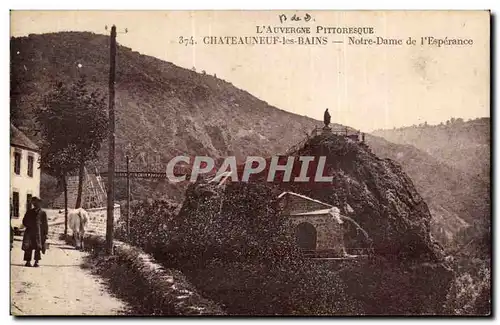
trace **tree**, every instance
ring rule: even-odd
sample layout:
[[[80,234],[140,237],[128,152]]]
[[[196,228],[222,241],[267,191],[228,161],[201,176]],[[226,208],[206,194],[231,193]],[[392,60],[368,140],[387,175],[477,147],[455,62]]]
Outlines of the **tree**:
[[[35,112],[43,140],[42,149],[41,166],[50,174],[62,182],[64,188],[65,202],[65,234],[67,234],[67,191],[66,176],[79,168],[79,181],[76,207],[81,206],[81,196],[84,172],[85,162],[96,158],[102,142],[106,135],[107,126],[106,107],[104,97],[95,92],[87,92],[85,77],[82,76],[75,84],[67,86],[60,82],[54,89],[45,96],[43,106]]]
[[[79,164],[79,174],[78,193],[75,208],[79,208],[81,205],[83,181],[84,177],[85,163],[92,160],[96,159],[102,143],[107,134],[107,115],[105,98],[97,92],[88,92],[87,87],[86,80],[83,75],[71,88],[70,92],[74,101],[73,107],[75,112],[74,117],[78,122],[78,124],[73,131],[72,139],[72,143],[77,146],[78,150]]]
[[[40,166],[47,173],[57,178],[59,182],[63,184],[65,207],[65,227],[64,234],[67,235],[67,191],[66,176],[78,167],[77,150],[75,146],[70,144],[67,130],[71,130],[71,126],[66,124],[70,118],[69,114],[71,110],[71,102],[67,92],[62,83],[58,83],[53,91],[47,94],[44,100],[44,105],[35,111],[36,121],[42,138]]]

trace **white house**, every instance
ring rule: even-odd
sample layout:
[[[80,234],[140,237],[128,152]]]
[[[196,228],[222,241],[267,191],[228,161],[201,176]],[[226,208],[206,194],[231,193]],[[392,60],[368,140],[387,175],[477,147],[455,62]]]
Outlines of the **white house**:
[[[10,152],[11,162],[10,193],[11,215],[11,225],[18,228],[22,223],[22,219],[30,203],[31,197],[35,196],[39,197],[40,187],[40,179],[41,171],[39,167],[40,148],[23,133],[13,125],[11,123],[10,130]]]

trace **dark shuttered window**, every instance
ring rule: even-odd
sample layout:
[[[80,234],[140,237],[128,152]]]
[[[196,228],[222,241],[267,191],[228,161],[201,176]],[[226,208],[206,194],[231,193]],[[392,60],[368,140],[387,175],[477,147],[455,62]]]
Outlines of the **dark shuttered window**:
[[[20,175],[21,165],[21,153],[16,151],[15,153],[14,151],[14,170],[15,174]]]

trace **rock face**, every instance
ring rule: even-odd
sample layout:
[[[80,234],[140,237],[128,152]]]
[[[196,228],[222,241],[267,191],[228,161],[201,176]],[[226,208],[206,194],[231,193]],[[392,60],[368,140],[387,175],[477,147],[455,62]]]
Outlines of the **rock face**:
[[[358,222],[368,233],[372,239],[376,255],[393,255],[406,258],[418,257],[433,260],[439,259],[442,253],[431,238],[430,231],[431,214],[426,204],[415,188],[411,180],[394,161],[387,159],[381,159],[371,152],[370,148],[364,144],[343,137],[329,134],[311,138],[296,155],[309,156],[326,156],[325,175],[332,176],[333,180],[331,184],[310,182],[306,183],[293,182],[288,185],[294,191],[333,205],[339,207],[342,214],[349,216]]]
[[[404,171],[409,175],[418,191],[427,203],[432,216],[431,230],[436,240],[447,248],[453,250],[457,248],[453,243],[461,231],[473,224],[481,223],[488,226],[490,217],[490,203],[489,182],[483,182],[481,178],[457,168],[454,163],[460,156],[450,156],[449,161],[445,162],[431,155],[425,150],[421,150],[411,145],[394,144],[376,136],[367,136],[367,143],[376,155],[382,158],[388,158],[396,161],[402,166]],[[474,172],[474,167],[469,169]],[[453,143],[447,145],[453,147]]]
[[[428,206],[417,191],[412,181],[395,161],[378,158],[366,144],[330,134],[311,138],[296,154],[304,156],[326,156],[326,163],[324,175],[333,176],[332,184],[291,182],[287,187],[297,192],[339,207],[342,214],[349,216],[362,226],[371,237],[376,256],[373,260],[353,265],[342,270],[340,274],[347,287],[346,291],[357,301],[362,301],[361,306],[364,313],[371,314],[441,314],[445,312],[444,307],[447,294],[455,274],[444,262],[442,249],[432,237],[430,228],[431,216]]]

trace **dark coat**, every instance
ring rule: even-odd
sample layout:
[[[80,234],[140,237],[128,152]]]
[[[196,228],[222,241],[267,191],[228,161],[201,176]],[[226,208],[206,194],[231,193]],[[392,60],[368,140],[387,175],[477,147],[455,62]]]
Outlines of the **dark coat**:
[[[23,238],[22,248],[24,251],[33,249],[36,250],[40,250],[45,254],[45,242],[47,238],[48,230],[48,224],[46,212],[41,209],[29,209],[26,213],[23,219],[23,225],[26,227]]]

